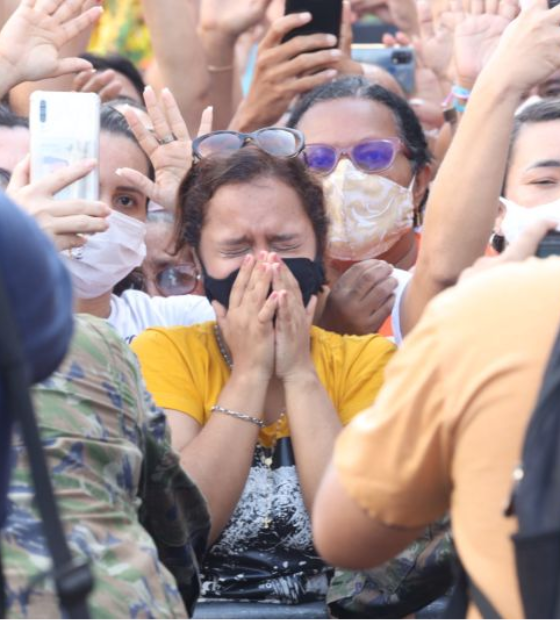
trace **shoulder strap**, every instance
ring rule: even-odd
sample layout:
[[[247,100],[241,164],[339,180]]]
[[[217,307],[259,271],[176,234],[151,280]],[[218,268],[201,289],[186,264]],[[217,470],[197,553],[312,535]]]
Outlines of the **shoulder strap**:
[[[12,414],[14,421],[19,422],[22,435],[27,449],[34,485],[36,499],[41,516],[44,533],[53,562],[53,576],[61,605],[70,618],[90,618],[86,602],[87,596],[93,587],[93,577],[88,561],[72,559],[60,520],[46,460],[29,393],[30,382],[16,323],[12,314],[5,286],[0,273],[0,376],[5,392],[5,406]]]

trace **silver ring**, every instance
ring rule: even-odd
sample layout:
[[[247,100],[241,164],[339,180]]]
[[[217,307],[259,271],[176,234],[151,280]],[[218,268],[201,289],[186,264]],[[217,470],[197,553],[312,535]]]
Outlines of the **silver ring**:
[[[159,142],[161,145],[165,145],[175,141],[176,139],[175,135],[174,134],[170,134],[160,139]]]

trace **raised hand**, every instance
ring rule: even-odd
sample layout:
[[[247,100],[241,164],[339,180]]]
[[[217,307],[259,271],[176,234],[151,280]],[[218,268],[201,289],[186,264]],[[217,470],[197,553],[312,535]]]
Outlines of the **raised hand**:
[[[284,36],[297,27],[309,22],[312,17],[309,13],[285,15],[274,22],[259,46],[254,78],[248,96],[242,103],[229,128],[244,131],[252,131],[265,126],[275,124],[287,110],[294,97],[332,80],[337,74],[337,65],[343,55],[339,49],[330,49],[338,42],[333,35],[319,34],[299,36],[283,43]]]
[[[34,81],[89,69],[91,65],[88,61],[78,58],[60,58],[60,51],[63,46],[95,22],[102,13],[102,8],[98,6],[83,10],[90,0],[22,0],[21,4],[8,20],[0,32],[0,67],[4,75],[9,74],[11,86],[24,81]]]
[[[489,62],[492,74],[498,79],[504,80],[519,93],[524,93],[539,84],[560,68],[560,5],[549,10],[547,0],[531,0],[522,10],[518,17],[508,26],[500,40]]]
[[[74,78],[73,85],[73,90],[77,92],[92,93],[97,93],[102,102],[110,101],[116,98],[120,95],[123,88],[123,84],[115,71],[111,69],[102,71],[90,70],[82,71]]]
[[[124,114],[131,128],[142,148],[149,158],[155,171],[155,181],[130,168],[119,169],[118,174],[160,206],[169,211],[174,211],[177,193],[179,186],[192,164],[192,153],[191,140],[187,127],[171,92],[167,88],[162,91],[160,103],[151,87],[147,87],[144,96],[147,109],[153,125],[153,131],[144,126],[132,108],[125,109]],[[209,107],[203,114],[199,131],[199,135],[210,132],[212,123],[212,111]]]
[[[394,293],[398,284],[397,280],[391,275],[393,270],[391,266],[383,261],[372,259],[356,263],[340,276],[331,289],[320,322],[321,326],[328,330],[343,334],[363,335],[377,332],[391,313],[395,300]]]
[[[271,0],[201,0],[200,6],[199,29],[219,31],[235,39],[248,30],[262,22],[265,18]]]
[[[228,310],[216,301],[212,302],[216,315],[218,325],[230,351],[234,368],[234,372],[268,382],[274,373],[274,329],[273,320],[278,308],[278,293],[268,294],[273,281],[273,256],[264,251],[256,258],[251,255],[246,256],[232,289]]]
[[[29,182],[30,160],[29,156],[16,166],[6,192],[10,198],[31,215],[43,231],[50,237],[60,251],[82,246],[88,240],[82,236],[105,231],[108,227],[106,219],[112,211],[109,207],[100,201],[72,200],[59,201],[54,198],[55,194],[74,182],[84,177],[93,170],[96,164],[95,160],[87,160],[71,164],[34,183]]]
[[[453,52],[455,79],[458,83],[468,87],[472,86],[479,74],[494,52],[500,39],[507,27],[519,12],[517,0],[471,0],[464,6],[460,0],[450,0],[450,11],[442,15],[442,19],[452,26],[454,30],[454,48]]]

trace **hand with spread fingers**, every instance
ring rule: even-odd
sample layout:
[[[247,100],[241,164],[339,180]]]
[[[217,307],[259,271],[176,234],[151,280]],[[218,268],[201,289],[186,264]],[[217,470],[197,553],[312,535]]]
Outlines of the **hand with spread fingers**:
[[[218,325],[230,350],[234,371],[241,376],[257,377],[261,380],[268,382],[274,373],[274,327],[273,320],[277,312],[279,299],[278,293],[269,294],[273,281],[273,268],[276,262],[275,255],[262,251],[256,258],[251,255],[246,256],[233,286],[227,311],[217,300],[212,302],[216,315]]]
[[[132,108],[125,109],[124,114],[134,134],[153,165],[155,176],[154,182],[138,171],[128,168],[119,169],[118,174],[160,206],[169,211],[174,211],[177,193],[179,186],[192,164],[192,155],[191,140],[187,127],[172,93],[167,89],[163,89],[160,102],[151,86],[147,87],[144,96],[147,109],[153,125],[153,129],[146,128]],[[199,134],[202,135],[211,131],[212,119],[212,110],[208,107],[203,114]]]
[[[101,202],[81,200],[56,200],[55,194],[74,182],[84,177],[93,170],[96,164],[95,160],[86,160],[75,163],[61,169],[38,181],[30,183],[30,158],[27,157],[15,167],[6,192],[9,197],[35,219],[40,228],[52,239],[59,251],[83,246],[87,240],[84,236],[105,231],[109,227],[106,219],[111,213],[111,208]]]
[[[395,302],[395,293],[398,283],[392,275],[393,267],[386,262],[374,259],[359,262],[353,265],[339,277],[331,289],[321,317],[321,326],[325,329],[342,333],[364,335],[377,332],[391,313]]]
[[[449,6],[450,10],[442,15],[442,20],[451,25],[454,31],[454,78],[459,85],[471,88],[482,69],[491,57],[508,25],[512,22],[519,12],[518,0],[471,0],[464,5],[460,0],[450,0]]]
[[[295,37],[283,43],[284,37],[291,31],[309,22],[312,18],[309,13],[288,14],[275,21],[259,45],[254,77],[249,93],[240,106],[230,125],[230,129],[248,132],[267,126],[275,125],[287,110],[293,98],[335,78],[337,74],[337,66],[343,56],[342,52],[334,47],[338,43],[335,36],[327,34],[315,34]]]
[[[101,71],[93,70],[83,71],[77,74],[73,82],[73,90],[77,92],[90,93],[97,93],[102,102],[111,101],[119,96],[123,88],[123,84],[115,71],[111,69]]]
[[[306,306],[304,306],[300,287],[296,279],[284,262],[277,258],[273,268],[273,290],[278,297],[278,309],[276,314],[275,331],[275,375],[285,383],[289,382],[292,378],[301,379],[305,373],[315,375],[315,369],[311,355],[310,342],[310,331],[313,321],[318,298],[314,294]]]
[[[61,58],[60,51],[63,46],[95,22],[103,12],[99,5],[84,10],[89,0],[23,0],[19,6],[6,23],[0,32],[0,66],[2,73],[2,84],[4,91],[23,81],[34,81],[89,69],[91,65],[88,61],[78,58]]]

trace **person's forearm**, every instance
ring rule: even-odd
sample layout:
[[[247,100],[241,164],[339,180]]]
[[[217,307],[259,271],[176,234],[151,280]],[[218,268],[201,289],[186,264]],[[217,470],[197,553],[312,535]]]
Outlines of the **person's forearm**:
[[[209,82],[204,51],[197,33],[197,0],[167,0],[163,2],[156,0],[142,0],[145,19],[151,33],[153,49],[162,82],[173,92],[183,116],[192,135],[196,135],[202,112],[207,103],[209,91]]]
[[[239,500],[245,486],[252,462],[259,429],[256,424],[235,418],[227,414],[213,413],[208,422],[199,433],[181,452],[181,463],[186,472],[195,480],[208,503],[212,522],[210,541],[215,541],[225,527]],[[257,418],[262,418],[267,387],[267,382],[247,376],[238,377],[233,374],[221,393],[216,405]]]
[[[235,53],[236,37],[215,30],[199,29],[199,34],[206,56],[206,61],[210,78],[210,100],[213,104],[213,130],[221,130],[227,128],[233,116],[234,108],[233,96],[237,73],[235,69]]]
[[[408,332],[416,323],[429,300],[444,289],[454,284],[462,271],[483,254],[490,238],[496,216],[504,175],[515,110],[520,100],[520,93],[495,77],[495,73],[488,72],[477,81],[465,113],[434,181],[426,211],[422,243],[414,276],[405,294],[401,319],[404,334]]]
[[[299,479],[306,507],[310,513],[323,475],[332,456],[335,440],[342,427],[334,406],[313,368],[309,373],[302,373],[296,378],[284,383],[286,406]]]

